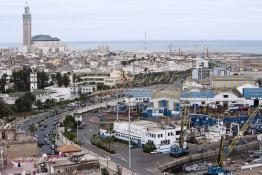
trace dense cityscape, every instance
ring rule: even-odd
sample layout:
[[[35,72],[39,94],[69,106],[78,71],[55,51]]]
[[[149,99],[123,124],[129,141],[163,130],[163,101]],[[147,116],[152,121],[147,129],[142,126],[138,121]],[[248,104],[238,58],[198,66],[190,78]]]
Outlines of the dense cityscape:
[[[168,44],[166,51],[151,50],[148,46],[147,33],[144,33],[144,49],[140,51],[115,50],[106,45],[101,45],[96,48],[77,49],[69,47],[69,43],[47,33],[32,35],[32,26],[33,20],[30,5],[26,4],[22,15],[23,31],[16,32],[22,32],[23,38],[21,46],[0,48],[0,174],[7,175],[81,175],[163,175],[184,174],[193,175],[198,174],[221,175],[262,174],[262,164],[262,54],[237,52],[221,52],[210,49],[207,45],[204,49],[195,44],[191,51]]]

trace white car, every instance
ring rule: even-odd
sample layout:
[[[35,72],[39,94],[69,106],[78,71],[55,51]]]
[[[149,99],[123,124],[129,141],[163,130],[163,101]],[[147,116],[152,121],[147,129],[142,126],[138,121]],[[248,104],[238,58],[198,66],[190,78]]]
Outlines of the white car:
[[[158,154],[158,152],[157,151],[154,151],[150,152],[150,154]]]

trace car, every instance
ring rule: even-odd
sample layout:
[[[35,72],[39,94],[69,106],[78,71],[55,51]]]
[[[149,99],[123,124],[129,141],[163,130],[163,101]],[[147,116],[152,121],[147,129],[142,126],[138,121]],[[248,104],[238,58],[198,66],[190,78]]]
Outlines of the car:
[[[43,142],[39,141],[37,142],[38,146],[39,147],[41,147],[45,144]]]
[[[82,126],[84,126],[84,127],[88,125],[85,123],[83,123]]]
[[[151,152],[149,153],[153,155],[155,154],[158,154],[160,152],[155,151],[153,151]]]

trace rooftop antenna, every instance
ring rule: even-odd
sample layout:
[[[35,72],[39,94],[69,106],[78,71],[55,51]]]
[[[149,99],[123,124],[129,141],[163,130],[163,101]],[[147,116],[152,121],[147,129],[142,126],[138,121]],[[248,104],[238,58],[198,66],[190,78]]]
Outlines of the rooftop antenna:
[[[147,33],[146,32],[144,33],[145,39],[145,44],[144,42],[145,46],[145,52],[147,49]]]

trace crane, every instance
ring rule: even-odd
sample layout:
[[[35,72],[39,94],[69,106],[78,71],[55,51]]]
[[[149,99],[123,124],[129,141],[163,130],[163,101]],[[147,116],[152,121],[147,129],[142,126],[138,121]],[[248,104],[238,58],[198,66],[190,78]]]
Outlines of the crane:
[[[225,173],[223,174],[229,173],[227,170],[223,169],[223,164],[224,160],[228,157],[244,134],[248,129],[250,125],[260,110],[261,105],[258,105],[253,112],[246,121],[238,133],[233,139],[232,141],[229,145],[225,147],[224,144],[224,139],[223,135],[221,138],[220,147],[218,158],[218,164],[217,166],[213,166],[208,168],[208,174],[211,175],[216,175],[220,173]]]

